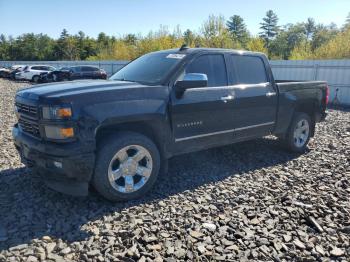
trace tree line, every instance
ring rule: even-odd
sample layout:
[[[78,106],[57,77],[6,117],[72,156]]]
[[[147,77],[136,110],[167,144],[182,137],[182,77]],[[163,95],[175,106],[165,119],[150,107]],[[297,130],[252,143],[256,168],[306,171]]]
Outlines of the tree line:
[[[341,59],[350,58],[350,12],[343,25],[340,29],[334,24],[325,25],[318,23],[312,18],[308,18],[307,21],[293,24],[279,25],[279,18],[275,12],[268,10],[260,23],[260,33],[256,36],[250,33],[242,17],[238,15],[233,15],[227,20],[222,16],[210,16],[196,32],[189,29],[182,32],[178,25],[171,33],[167,26],[162,26],[156,31],[151,31],[146,35],[127,34],[121,37],[109,36],[102,32],[95,38],[89,37],[81,31],[73,35],[64,28],[58,39],[54,39],[45,34],[26,33],[15,38],[10,36],[0,35],[0,60],[23,60],[28,61],[57,60],[130,60],[148,52],[179,47],[183,44],[193,47],[209,47],[241,49],[266,53],[270,59]]]

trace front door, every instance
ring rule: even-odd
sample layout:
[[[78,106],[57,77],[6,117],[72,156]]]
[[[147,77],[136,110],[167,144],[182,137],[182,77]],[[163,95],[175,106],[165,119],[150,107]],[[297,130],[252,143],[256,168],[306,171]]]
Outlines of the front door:
[[[229,118],[232,113],[232,104],[231,95],[232,89],[228,85],[226,65],[224,55],[220,54],[204,54],[197,57],[187,65],[182,75],[189,73],[199,73],[206,74],[208,78],[208,87],[201,88],[187,89],[181,98],[177,98],[173,93],[171,99],[171,116],[175,147],[177,151],[187,148],[183,151],[189,151],[196,150],[215,145],[225,144],[232,140],[232,119]]]

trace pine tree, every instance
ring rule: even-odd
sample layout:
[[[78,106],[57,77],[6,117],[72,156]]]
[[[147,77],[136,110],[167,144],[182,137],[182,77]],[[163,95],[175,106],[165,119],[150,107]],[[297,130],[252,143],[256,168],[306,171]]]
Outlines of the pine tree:
[[[232,36],[234,40],[238,41],[241,45],[245,45],[247,41],[249,34],[245,24],[243,18],[238,15],[233,15],[235,16],[230,17],[226,24],[228,28],[228,29]]]
[[[270,48],[270,42],[275,38],[278,33],[279,29],[278,24],[278,18],[276,14],[271,10],[270,10],[268,11],[267,11],[266,15],[263,19],[263,21],[264,22],[260,23],[260,29],[262,29],[262,30],[259,34],[261,38],[263,38],[265,42],[265,45],[268,49],[270,53],[269,46]]]
[[[60,36],[59,40],[64,40],[69,37],[68,31],[65,29],[63,29],[60,35]]]
[[[349,12],[347,17],[346,18],[345,22],[343,26],[343,30],[347,30],[345,29],[350,28],[350,12]]]
[[[308,18],[306,23],[305,24],[305,33],[308,40],[311,39],[312,35],[314,32],[316,27],[315,22],[316,21],[312,18]]]
[[[195,38],[194,34],[193,33],[190,29],[187,29],[183,34],[184,39],[184,43],[188,46],[192,46],[194,44]]]

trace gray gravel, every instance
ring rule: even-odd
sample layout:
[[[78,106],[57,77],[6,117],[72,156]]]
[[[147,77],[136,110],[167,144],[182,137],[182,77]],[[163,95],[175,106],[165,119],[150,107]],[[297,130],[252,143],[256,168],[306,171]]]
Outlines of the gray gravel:
[[[10,82],[0,79],[0,121],[2,127],[0,133],[0,261],[167,261],[190,260],[205,261],[220,260],[225,261],[248,260],[305,261],[350,260],[350,111],[329,111],[328,121],[318,125],[315,139],[311,141],[308,152],[302,155],[285,153],[273,138],[268,138],[176,157],[170,161],[169,174],[161,178],[153,191],[141,200],[115,204],[106,201],[93,192],[86,198],[76,198],[63,195],[47,189],[39,179],[31,174],[20,162],[11,140],[11,127],[15,120],[13,109],[13,99],[16,90],[28,84]]]

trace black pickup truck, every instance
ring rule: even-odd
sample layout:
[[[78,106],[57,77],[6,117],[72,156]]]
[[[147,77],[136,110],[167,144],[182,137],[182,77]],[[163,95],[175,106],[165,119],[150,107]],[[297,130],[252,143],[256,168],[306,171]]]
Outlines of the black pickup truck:
[[[277,136],[288,149],[295,152],[303,152],[314,133],[316,122],[324,120],[328,96],[327,82],[286,82],[280,83],[275,81],[266,56],[260,53],[220,49],[190,48],[183,48],[161,51],[147,54],[133,61],[116,73],[108,80],[90,80],[45,84],[18,91],[15,100],[15,105],[18,122],[13,129],[14,144],[20,153],[22,161],[43,177],[48,186],[61,192],[77,195],[87,195],[89,186],[93,186],[106,198],[112,200],[128,200],[142,196],[151,188],[160,172],[166,172],[168,159],[176,155],[257,138],[272,134]]]

